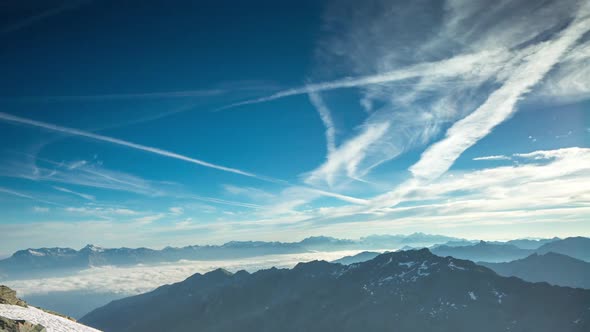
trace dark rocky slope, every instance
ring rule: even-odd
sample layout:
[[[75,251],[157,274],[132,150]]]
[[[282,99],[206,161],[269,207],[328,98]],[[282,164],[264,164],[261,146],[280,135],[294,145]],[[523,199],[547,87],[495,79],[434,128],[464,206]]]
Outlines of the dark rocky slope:
[[[536,282],[547,282],[556,285],[590,289],[590,263],[561,254],[549,252],[542,255],[534,254],[522,259],[506,263],[494,263],[480,262],[478,264],[488,267],[503,276],[515,276],[527,281]]]
[[[285,331],[447,331],[451,332],[472,331],[492,332],[501,331],[588,331],[590,327],[590,291],[552,286],[545,283],[529,283],[516,278],[501,277],[489,269],[467,261],[433,255],[430,251],[424,249],[383,254],[369,261],[346,266],[321,261],[299,264],[293,269],[269,269],[250,274],[243,271],[233,274],[223,270],[216,270],[203,275],[196,274],[182,282],[161,287],[152,292],[112,302],[106,306],[95,310],[81,319],[84,323],[106,331]]]

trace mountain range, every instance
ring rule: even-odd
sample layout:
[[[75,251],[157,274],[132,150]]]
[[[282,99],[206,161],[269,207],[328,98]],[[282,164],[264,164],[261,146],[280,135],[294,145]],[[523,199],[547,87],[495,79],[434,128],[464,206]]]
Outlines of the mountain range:
[[[583,261],[590,262],[590,238],[582,237],[572,237],[559,241],[555,241],[545,244],[535,251],[540,254],[544,254],[550,252],[560,253]]]
[[[370,249],[395,249],[406,245],[423,246],[462,240],[446,236],[416,233],[408,235],[373,235],[356,240],[340,239],[325,236],[309,237],[301,241],[292,243],[253,241],[233,241],[220,245],[213,245],[177,247],[167,247],[161,250],[157,250],[146,248],[104,248],[93,245],[88,245],[79,250],[68,248],[32,248],[18,251],[8,258],[0,261],[0,280],[6,279],[39,277],[63,275],[94,266],[123,266],[139,264],[148,264],[178,261],[182,259],[189,260],[225,260],[276,254],[283,254],[306,253],[317,251],[328,251]]]
[[[549,252],[544,254],[539,254],[535,253],[525,258],[509,262],[501,263],[478,262],[478,264],[485,266],[504,276],[515,276],[527,281],[536,282],[547,282],[556,285],[583,288],[590,289],[590,263],[561,254]]]
[[[477,242],[445,236],[420,233],[407,235],[374,235],[354,240],[320,236],[307,238],[301,241],[292,243],[253,241],[233,241],[220,245],[213,245],[177,247],[169,247],[159,250],[144,248],[102,248],[90,244],[79,250],[68,248],[44,248],[19,250],[10,257],[0,261],[0,280],[43,277],[65,275],[94,266],[127,266],[139,264],[150,264],[188,260],[226,260],[276,254],[310,253],[316,251],[407,249],[418,247],[430,247],[435,254],[476,261],[497,262],[504,262],[526,257],[534,252],[545,253],[550,251],[564,254],[583,260],[590,260],[590,239],[581,237],[562,240],[557,238],[538,240],[521,239],[504,242]],[[366,254],[365,260],[375,256],[379,253]]]
[[[548,243],[554,242],[560,240],[560,238],[554,237],[555,238],[543,239],[518,239],[506,241],[507,242],[494,241],[490,243],[497,244],[503,244],[514,245],[522,249],[527,249],[534,250]]]
[[[555,238],[541,242],[537,242],[540,246],[536,248],[527,241],[521,242],[520,240],[514,241],[509,241],[504,243],[498,242],[489,242],[481,241],[477,244],[466,246],[448,246],[446,245],[436,246],[432,248],[433,253],[440,256],[448,256],[475,261],[494,262],[506,262],[524,258],[534,253],[543,254],[551,252],[565,255],[585,261],[590,262],[590,238],[580,237],[570,237],[565,239],[559,239]]]
[[[523,249],[513,244],[499,243],[495,243],[480,241],[479,243],[466,246],[452,246],[444,245],[433,247],[432,252],[440,256],[451,256],[456,258],[465,259],[473,261],[500,262],[510,261],[515,259],[519,259],[528,256],[535,251],[532,249]]]
[[[551,252],[565,255],[590,262],[590,239],[583,237],[569,237],[571,238],[561,239],[556,238],[544,240],[515,240],[504,242],[489,242],[481,241],[477,243],[470,243],[463,245],[466,241],[453,241],[440,245],[434,245],[429,249],[435,254],[441,256],[448,256],[480,262],[507,262],[524,258],[532,254],[537,253],[542,255]],[[347,256],[335,261],[344,264],[348,264],[365,261],[373,258],[380,254],[380,252],[365,251],[353,256]],[[401,249],[407,250],[416,249],[407,246]],[[533,243],[539,245],[534,247]]]
[[[275,269],[261,270],[251,274],[245,271],[233,273],[219,269],[202,275],[196,274],[179,283],[163,286],[151,292],[115,301],[90,313],[80,320],[86,324],[107,331],[239,331],[391,331],[393,327],[397,331],[494,331],[588,331],[590,327],[590,290],[559,287],[543,283],[529,283],[517,278],[500,276],[491,270],[470,261],[434,255],[427,249],[383,253],[369,261],[347,265],[317,261],[299,264],[292,269]]]

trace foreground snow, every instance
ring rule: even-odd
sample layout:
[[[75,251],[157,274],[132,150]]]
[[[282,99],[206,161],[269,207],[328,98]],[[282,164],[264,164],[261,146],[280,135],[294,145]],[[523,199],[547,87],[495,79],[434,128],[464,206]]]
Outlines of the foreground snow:
[[[14,320],[25,320],[35,324],[41,324],[46,328],[48,332],[100,332],[100,331],[72,321],[59,316],[47,313],[39,309],[30,306],[26,308],[14,305],[0,304],[0,316],[2,316]]]

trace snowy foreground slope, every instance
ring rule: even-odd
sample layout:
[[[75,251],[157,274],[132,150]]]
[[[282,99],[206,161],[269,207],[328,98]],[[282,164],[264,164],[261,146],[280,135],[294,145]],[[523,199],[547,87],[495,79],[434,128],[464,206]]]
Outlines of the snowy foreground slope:
[[[15,320],[25,320],[36,324],[40,324],[44,326],[48,332],[100,332],[100,331],[75,322],[59,316],[51,314],[30,306],[25,308],[21,306],[5,304],[0,304],[0,316]]]

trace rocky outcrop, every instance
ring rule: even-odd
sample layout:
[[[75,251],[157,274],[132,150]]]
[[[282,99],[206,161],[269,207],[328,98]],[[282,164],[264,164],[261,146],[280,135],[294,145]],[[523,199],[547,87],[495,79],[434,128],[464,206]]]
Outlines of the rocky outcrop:
[[[46,328],[39,324],[35,324],[22,320],[12,320],[4,317],[0,317],[0,332],[47,332]]]
[[[16,291],[13,290],[6,286],[2,285],[0,285],[0,304],[5,304],[16,305],[24,307],[28,307],[27,306],[26,302],[20,299],[16,296]]]
[[[0,285],[0,304],[18,305],[22,307],[28,307],[27,303],[23,300],[19,299],[16,295],[16,291],[15,291],[8,287],[4,285]],[[64,315],[60,313],[48,310],[41,308],[37,308],[51,314],[65,318],[70,320],[76,322],[76,320],[70,316]]]

